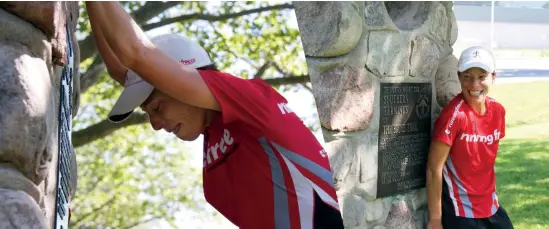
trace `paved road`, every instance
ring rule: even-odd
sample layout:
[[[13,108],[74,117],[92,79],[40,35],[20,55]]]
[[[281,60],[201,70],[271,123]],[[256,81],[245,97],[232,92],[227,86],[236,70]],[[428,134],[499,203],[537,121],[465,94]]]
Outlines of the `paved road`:
[[[498,75],[498,77],[504,78],[515,77],[533,77],[542,78],[549,77],[549,70],[529,69],[502,69],[497,71]]]
[[[497,69],[524,69],[545,70],[549,70],[549,58],[545,57],[546,58],[529,58],[525,57],[521,58],[510,58],[498,57],[500,58],[496,58],[496,65]]]
[[[497,75],[496,82],[497,84],[502,83],[526,82],[537,81],[549,81],[549,70],[531,69],[502,69],[497,71]]]
[[[498,76],[496,80],[496,83],[530,82],[532,81],[549,80],[549,58],[498,58],[496,61],[496,65]]]

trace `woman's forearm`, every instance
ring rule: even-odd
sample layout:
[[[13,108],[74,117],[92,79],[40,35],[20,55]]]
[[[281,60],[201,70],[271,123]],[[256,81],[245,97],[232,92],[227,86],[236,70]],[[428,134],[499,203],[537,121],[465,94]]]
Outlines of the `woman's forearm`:
[[[151,42],[130,16],[117,2],[99,2],[86,2],[86,6],[90,17],[89,20],[98,28],[102,31],[106,42],[121,63],[123,65],[137,74],[156,89],[163,92],[179,101],[190,105],[219,111],[221,109],[217,100],[200,74],[195,68],[185,66],[178,61],[169,56]]]
[[[442,186],[442,172],[438,171],[434,172],[428,166],[427,171],[426,182],[427,196],[429,216],[429,220],[440,220],[442,216],[441,204]]]
[[[91,33],[99,53],[102,58],[104,62],[108,72],[111,77],[122,85],[124,85],[125,73],[127,69],[121,62],[109,46],[104,37],[102,29],[95,20],[90,21],[91,29]],[[100,8],[98,8],[88,12],[90,18],[95,18],[99,17],[103,14]]]
[[[136,57],[137,57],[141,54],[143,47],[148,46],[154,47],[150,41],[147,38],[144,33],[125,10],[121,6],[118,2],[98,2],[90,1],[85,3],[88,11],[90,22],[95,25],[95,29],[99,29],[102,33],[102,37],[121,63],[123,65],[131,69],[131,67]]]

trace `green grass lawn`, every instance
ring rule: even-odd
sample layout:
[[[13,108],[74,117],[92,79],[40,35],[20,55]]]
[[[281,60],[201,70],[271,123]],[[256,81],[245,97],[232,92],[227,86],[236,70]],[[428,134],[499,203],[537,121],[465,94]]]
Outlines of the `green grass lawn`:
[[[497,184],[498,195],[500,202],[508,212],[516,229],[549,229],[549,82],[544,81],[521,83],[494,85],[489,95],[504,105],[507,111],[507,121],[506,137],[501,141],[498,158],[496,162]]]

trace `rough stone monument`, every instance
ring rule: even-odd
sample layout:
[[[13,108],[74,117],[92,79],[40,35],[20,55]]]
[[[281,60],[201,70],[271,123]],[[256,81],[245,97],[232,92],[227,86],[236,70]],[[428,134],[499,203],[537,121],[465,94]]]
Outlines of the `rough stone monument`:
[[[451,2],[294,2],[295,9],[313,88],[314,95],[330,161],[334,174],[334,180],[346,229],[415,229],[424,228],[427,207],[425,185],[426,162],[433,122],[443,106],[461,90],[457,76],[457,59],[452,54],[452,46],[457,38],[457,28]]]
[[[79,95],[79,52],[75,32],[79,15],[78,2],[19,2],[0,2],[0,133],[0,228],[67,228],[68,210],[67,204],[74,195],[76,188],[76,163],[70,139],[71,120],[77,112]]]

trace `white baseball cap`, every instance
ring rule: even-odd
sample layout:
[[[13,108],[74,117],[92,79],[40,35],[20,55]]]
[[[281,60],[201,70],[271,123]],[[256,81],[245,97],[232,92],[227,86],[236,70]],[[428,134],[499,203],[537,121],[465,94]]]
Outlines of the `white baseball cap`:
[[[473,67],[481,68],[490,73],[494,72],[496,70],[495,65],[495,59],[491,51],[483,47],[479,46],[473,46],[463,51],[459,59],[458,64],[458,71],[463,72]]]
[[[198,68],[213,64],[208,54],[200,45],[188,38],[177,34],[163,34],[150,39],[153,44],[171,58],[189,67]],[[154,89],[153,86],[145,81],[134,72],[130,70],[128,70],[125,77],[124,88],[121,94],[112,109],[108,115],[108,119],[112,122],[118,123],[127,119],[133,111],[147,99]]]

